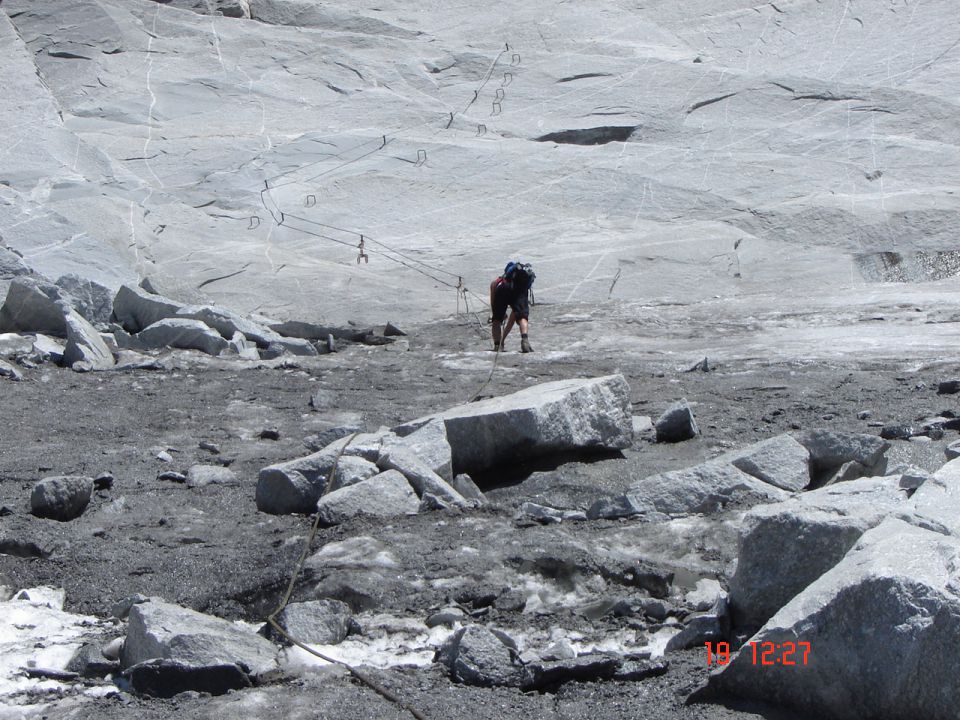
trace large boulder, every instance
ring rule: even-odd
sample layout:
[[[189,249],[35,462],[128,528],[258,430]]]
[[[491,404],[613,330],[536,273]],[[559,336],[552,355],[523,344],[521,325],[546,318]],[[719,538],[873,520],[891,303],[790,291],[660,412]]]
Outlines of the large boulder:
[[[792,598],[839,562],[865,532],[878,525],[892,513],[907,508],[907,494],[899,485],[897,476],[855,480],[808,492],[777,504],[754,507],[745,516],[740,533],[737,570],[730,584],[730,599],[735,623],[740,627],[755,628],[763,624]]]
[[[657,512],[675,516],[715,512],[736,499],[757,503],[783,500],[788,496],[785,492],[750,475],[725,462],[711,461],[697,466],[646,477],[630,486],[626,495],[629,501],[626,505],[641,512]]]
[[[175,316],[182,305],[168,298],[148,292],[138,287],[123,285],[119,289],[113,301],[113,315],[123,328],[130,333],[137,333],[147,327],[165,319]]]
[[[306,340],[294,338],[287,338],[232,311],[222,308],[204,305],[205,306],[183,306],[176,312],[177,317],[197,320],[220,333],[225,338],[232,338],[239,333],[262,349],[274,345],[293,355],[313,356],[318,354],[316,348]]]
[[[489,687],[494,686],[518,686],[524,683],[525,679],[522,667],[513,661],[516,654],[516,645],[505,634],[477,625],[472,625],[456,630],[443,644],[436,655],[435,661],[445,667],[455,681],[469,685]]]
[[[847,463],[854,462],[863,467],[862,476],[883,475],[886,468],[886,450],[890,447],[890,443],[876,435],[838,433],[822,429],[805,432],[797,436],[798,441],[807,448],[810,454],[810,472],[814,487],[828,479]]]
[[[45,281],[26,277],[17,277],[11,283],[4,302],[0,310],[0,332],[38,332],[65,338],[67,332],[65,318],[69,307],[65,294],[57,286]]]
[[[960,537],[960,459],[955,459],[948,462],[920,485],[911,498],[912,522],[918,525]]]
[[[621,374],[592,379],[571,379],[536,385],[512,394],[455,407],[441,413],[409,422],[395,429],[398,434],[408,434],[436,418],[444,422],[449,443],[452,449],[453,472],[475,473],[509,462],[568,451],[617,450],[629,447],[632,441],[629,386]]]
[[[114,292],[105,286],[75,274],[68,274],[60,277],[56,280],[56,285],[68,294],[70,304],[84,319],[94,324],[108,324],[112,316]]]
[[[130,608],[127,633],[121,656],[121,665],[135,682],[149,683],[148,692],[165,696],[164,688],[172,684],[179,690],[192,689],[214,692],[248,686],[250,682],[277,667],[277,648],[267,639],[227,621],[153,598]]]
[[[740,470],[771,485],[790,491],[798,491],[803,489],[810,483],[810,451],[792,436],[784,434],[760,442],[739,450],[724,454],[720,459],[727,461]]]
[[[35,516],[63,521],[71,520],[81,515],[89,504],[94,484],[93,478],[81,476],[55,476],[42,479],[35,484],[31,493],[31,511]]]
[[[218,355],[229,347],[229,342],[222,337],[219,333],[198,320],[178,318],[168,318],[159,320],[140,331],[137,337],[144,347],[150,349],[166,348],[195,349],[210,355]]]
[[[76,370],[99,370],[111,368],[115,363],[112,353],[95,327],[75,310],[71,309],[64,316],[66,328],[67,343],[63,355],[63,362]]]
[[[960,539],[928,531],[891,518],[863,535],[852,550],[838,563],[782,608],[731,661],[711,678],[712,686],[743,697],[791,706],[811,717],[839,720],[853,720],[859,718],[953,720],[960,705],[960,683],[956,682],[955,657],[960,641],[960,591],[956,580],[960,563]]]
[[[411,433],[402,437],[384,439],[384,446],[395,444],[402,445],[411,451],[444,480],[450,483],[453,479],[452,462],[452,451],[447,435],[445,422],[438,419],[433,419]]]
[[[380,517],[389,517],[405,514],[417,514],[420,502],[406,478],[397,471],[389,470],[367,480],[335,490],[321,497],[317,505],[320,522],[326,525],[334,525],[359,515],[368,515]]]

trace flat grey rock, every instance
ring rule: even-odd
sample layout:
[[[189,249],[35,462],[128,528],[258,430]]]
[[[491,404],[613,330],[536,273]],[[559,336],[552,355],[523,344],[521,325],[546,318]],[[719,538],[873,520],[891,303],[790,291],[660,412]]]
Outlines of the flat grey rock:
[[[396,439],[386,438],[384,442],[385,447],[395,444],[405,447],[431,468],[435,473],[449,483],[453,478],[452,463],[452,450],[446,433],[446,425],[441,419],[433,419],[410,433]]]
[[[115,362],[112,352],[91,323],[71,308],[64,317],[66,329],[67,342],[64,349],[63,362],[76,370],[80,364],[84,370],[105,370],[113,367]]]
[[[297,641],[315,645],[334,645],[343,641],[349,633],[353,614],[348,605],[338,600],[324,599],[320,600],[289,603],[277,617],[278,624]],[[290,643],[268,625],[270,635],[277,634],[276,640],[288,644]]]
[[[195,349],[210,355],[218,355],[229,347],[229,343],[217,331],[212,329],[199,320],[176,318],[167,318],[156,321],[138,333],[137,338],[144,347],[150,349],[168,348]]]
[[[269,641],[253,632],[241,628],[233,623],[172,604],[152,597],[148,601],[132,605],[129,613],[127,635],[121,655],[121,665],[126,670],[138,664],[154,660],[168,661],[193,669],[235,665],[243,669],[245,675],[255,678],[276,668],[277,648]]]
[[[726,460],[742,471],[767,483],[785,490],[796,491],[804,489],[810,483],[810,452],[792,436],[784,434],[755,444],[739,450],[724,454],[720,459]]]
[[[21,381],[23,377],[22,373],[15,367],[4,360],[0,360],[0,377],[4,377],[13,381]]]
[[[92,478],[81,476],[55,476],[42,479],[33,486],[30,499],[31,511],[35,516],[63,521],[68,521],[80,516],[89,504],[94,482]]]
[[[890,718],[922,717],[943,720],[955,717],[960,701],[960,685],[954,682],[953,653],[960,639],[960,601],[954,579],[960,559],[960,540],[918,528],[891,518],[865,533],[843,559],[784,606],[750,641],[758,646],[758,659],[755,663],[748,645],[710,679],[712,684],[739,696],[792,706],[813,717],[848,719],[869,717]],[[769,659],[781,661],[767,666],[758,661],[765,642],[775,644]]]
[[[25,277],[18,277],[11,283],[3,304],[0,308],[0,332],[38,332],[61,337],[66,337],[65,315],[68,307],[65,294],[56,286],[46,281]]]
[[[38,332],[32,344],[32,351],[39,354],[44,359],[57,363],[62,361],[65,350],[65,344]]]
[[[0,334],[0,356],[9,357],[17,355],[28,354],[34,349],[34,341],[32,337],[16,333],[6,332]]]
[[[512,394],[464,405],[402,425],[395,430],[401,434],[420,427],[436,417],[445,423],[455,472],[478,472],[508,462],[568,451],[617,450],[629,447],[632,441],[632,423],[629,408],[629,388],[623,376],[613,375],[594,379],[562,380],[533,386]]]
[[[234,484],[238,482],[237,474],[229,468],[219,465],[213,465],[197,464],[191,466],[186,474],[186,483],[188,487],[201,487],[212,484]]]
[[[960,460],[955,459],[948,462],[924,481],[914,493],[910,501],[910,507],[912,512],[911,521],[919,525],[924,525],[938,531],[960,537]],[[900,485],[902,484],[905,476],[901,476]],[[910,485],[917,484],[911,481]]]
[[[523,668],[513,661],[513,651],[498,634],[485,627],[477,625],[471,625],[455,631],[443,644],[437,653],[435,661],[444,666],[455,681],[470,685],[486,687],[499,686],[520,686],[524,683]]]
[[[113,301],[113,314],[116,319],[126,331],[132,334],[138,333],[145,328],[167,318],[174,317],[183,305],[168,298],[150,293],[141,288],[123,284],[119,289]]]
[[[433,495],[445,502],[454,505],[461,506],[466,504],[466,500],[423,461],[409,450],[402,446],[394,445],[385,447],[381,452],[376,465],[383,470],[397,470],[407,479],[420,498],[425,494]]]
[[[418,499],[406,478],[400,472],[389,470],[356,484],[346,486],[328,493],[321,497],[317,505],[317,511],[323,524],[334,525],[360,515],[369,515],[379,517],[389,517],[406,514],[416,514],[419,507]]]

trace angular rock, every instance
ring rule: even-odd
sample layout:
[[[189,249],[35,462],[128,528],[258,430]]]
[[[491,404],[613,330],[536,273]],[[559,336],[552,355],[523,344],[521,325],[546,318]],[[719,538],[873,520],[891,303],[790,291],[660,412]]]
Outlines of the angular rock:
[[[960,393],[960,379],[948,379],[950,380],[940,381],[938,385],[938,394],[953,394]]]
[[[646,658],[632,659],[628,658],[623,661],[620,667],[614,674],[612,679],[616,681],[630,681],[635,682],[662,675],[668,672],[670,665],[668,660],[661,658],[655,660]]]
[[[611,679],[622,664],[621,658],[611,654],[595,653],[568,659],[530,663],[524,667],[524,675],[521,686],[525,691],[536,690],[541,691],[555,688],[568,682],[590,682]]]
[[[858,462],[874,475],[883,475],[886,463],[885,452],[890,446],[889,442],[874,435],[837,433],[825,430],[815,430],[797,435],[798,441],[806,447],[810,453],[811,475],[814,485],[822,479],[831,475],[844,464],[851,461]]]
[[[592,379],[571,379],[536,385],[512,394],[455,407],[436,415],[415,420],[395,429],[400,435],[419,428],[435,417],[444,421],[452,453],[452,464],[455,472],[477,473],[503,463],[569,451],[621,450],[632,444],[629,387],[621,374]]]
[[[560,523],[564,521],[572,521],[587,520],[587,515],[583,511],[575,510],[567,510],[559,509],[531,502],[524,502],[521,506],[519,512],[521,516],[525,516],[537,521],[545,524]]]
[[[370,515],[380,517],[388,517],[405,514],[414,514],[418,513],[419,503],[417,497],[406,478],[399,472],[390,470],[358,483],[343,487],[322,496],[317,505],[320,522],[326,525],[333,525],[359,515]],[[360,462],[367,462],[357,458],[351,458]]]
[[[960,457],[960,440],[956,440],[948,444],[944,450],[946,458],[950,460]]]
[[[426,464],[406,448],[394,445],[385,447],[381,452],[376,465],[383,470],[396,470],[404,475],[418,495],[422,497],[427,492],[449,503],[460,506],[467,504],[465,499]]]
[[[391,322],[388,321],[385,326],[383,331],[383,335],[387,337],[400,336],[404,336],[408,335]]]
[[[810,452],[791,435],[780,435],[733,452],[724,454],[720,459],[726,460],[740,470],[771,485],[785,490],[796,491],[804,489],[810,483],[810,472],[809,468]]]
[[[909,491],[918,489],[930,478],[931,474],[924,470],[913,466],[909,466],[899,473],[900,480],[898,484],[901,489]]]
[[[893,425],[886,425],[882,427],[879,434],[881,438],[888,440],[898,439],[903,440],[907,440],[917,434],[916,428],[911,425],[899,424]]]
[[[112,315],[114,292],[102,285],[93,281],[75,274],[67,274],[58,278],[55,284],[68,295],[71,306],[86,320],[92,324],[109,324]]]
[[[151,659],[126,668],[122,673],[136,693],[163,698],[170,698],[184,692],[198,692],[213,695],[221,695],[231,691],[252,687],[251,679],[245,668],[239,663],[211,663],[196,665],[173,660],[159,659]]]
[[[727,594],[718,581],[712,578],[703,578],[697,582],[694,589],[687,593],[684,599],[686,604],[695,611],[704,611],[708,610],[712,607],[722,598],[726,602]]]
[[[750,641],[756,644],[773,643],[775,664],[754,663],[748,646],[710,679],[714,687],[740,696],[791,706],[811,717],[848,718],[924,718],[935,720],[955,718],[960,702],[960,685],[956,681],[953,659],[960,640],[960,600],[955,579],[960,561],[960,540],[908,525],[894,518],[865,533],[853,549],[835,566],[783,607]]]
[[[449,482],[453,479],[452,464],[452,451],[447,435],[445,423],[439,419],[433,419],[407,435],[399,435],[398,439],[385,438],[383,446],[388,447],[395,444],[401,445],[409,450],[445,481]]]
[[[524,681],[523,668],[513,662],[515,646],[511,647],[498,634],[483,626],[470,625],[455,632],[445,641],[434,659],[446,668],[454,680],[465,684],[484,687],[503,686],[520,686]]]
[[[31,513],[38,517],[47,518],[62,521],[68,521],[80,516],[89,504],[93,488],[93,478],[79,476],[53,476],[38,481],[34,486],[31,493]]]
[[[137,337],[144,347],[150,349],[168,348],[191,349],[198,350],[210,355],[218,355],[228,347],[229,343],[217,332],[198,320],[178,318],[166,318],[153,323],[139,333]]]
[[[66,296],[58,287],[48,282],[27,277],[17,277],[11,283],[4,302],[0,309],[0,332],[38,332],[61,337],[66,337],[66,327],[64,317],[69,308]]]
[[[682,399],[670,406],[654,423],[656,431],[657,442],[679,442],[690,439],[699,434],[699,429],[686,399]]]
[[[160,295],[154,294],[140,288],[122,285],[114,298],[113,305],[113,316],[128,333],[138,333],[142,330],[162,320],[174,317],[183,305]]]
[[[110,660],[104,656],[99,645],[86,643],[77,650],[66,665],[66,670],[87,678],[105,677],[120,670],[120,664],[115,660]]]
[[[211,465],[197,464],[190,467],[186,475],[186,483],[188,487],[201,487],[212,484],[221,484],[228,485],[237,483],[237,478],[236,473],[226,467],[218,465]]]
[[[13,381],[20,382],[23,378],[22,373],[4,360],[0,360],[0,377],[5,377]]]
[[[751,498],[754,502],[779,501],[788,497],[784,491],[755,478],[724,462],[712,461],[697,466],[646,477],[630,486],[626,495],[629,506],[638,508],[645,512],[656,512],[674,515],[715,512],[733,500]]]
[[[666,651],[670,652],[702,646],[704,642],[721,640],[728,636],[730,624],[729,610],[726,598],[720,596],[709,611],[686,617],[684,628],[680,632],[669,639],[666,646]]]
[[[910,501],[911,513],[910,520],[915,524],[940,532],[960,537],[960,459],[954,459],[943,466],[925,481],[913,494]]]
[[[277,617],[278,624],[293,638],[304,643],[316,645],[333,645],[342,642],[349,633],[353,616],[350,607],[342,601],[330,599],[289,603]],[[288,643],[286,639],[267,624],[267,632],[279,642]]]
[[[111,369],[115,363],[112,353],[95,328],[75,310],[70,310],[65,316],[65,321],[67,341],[63,355],[63,362],[74,369],[95,370]],[[77,368],[78,364],[82,364],[82,368]]]
[[[154,685],[153,694],[163,695],[163,688],[175,684],[183,688],[212,692],[208,689],[210,679],[225,676],[229,679],[223,684],[229,688],[235,680],[249,685],[250,681],[276,668],[277,648],[268,640],[227,621],[168,603],[153,597],[149,601],[133,605],[130,609],[127,634],[121,655],[121,664],[125,671],[149,661],[161,679],[166,672],[172,678]],[[239,675],[229,668],[240,669]]]
[[[486,504],[487,500],[485,496],[473,480],[468,474],[462,473],[454,476],[451,486],[467,500],[475,501],[481,504]]]
[[[896,477],[860,479],[808,492],[778,504],[753,507],[745,516],[740,534],[737,569],[730,583],[730,600],[734,621],[738,627],[755,628],[763,624],[792,598],[839,562],[865,531],[876,526],[892,513],[907,509],[906,493],[900,489]]]
[[[363,428],[359,425],[339,425],[309,436],[305,437],[303,441],[304,445],[312,452],[316,452],[328,446],[335,441],[353,434],[361,432]]]

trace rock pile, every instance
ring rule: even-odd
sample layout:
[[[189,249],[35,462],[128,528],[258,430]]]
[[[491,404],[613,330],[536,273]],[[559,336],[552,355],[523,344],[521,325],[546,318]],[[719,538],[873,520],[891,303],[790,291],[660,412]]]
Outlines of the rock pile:
[[[358,514],[385,516],[412,513],[422,509],[467,506],[482,499],[479,491],[465,473],[476,473],[512,461],[560,452],[625,449],[632,441],[632,421],[629,412],[629,387],[621,375],[592,379],[559,381],[534,386],[508,396],[457,407],[389,429],[343,437],[310,455],[261,469],[255,499],[260,510],[275,514],[320,512],[323,521],[332,524]],[[450,484],[456,482],[471,497],[470,501]]]

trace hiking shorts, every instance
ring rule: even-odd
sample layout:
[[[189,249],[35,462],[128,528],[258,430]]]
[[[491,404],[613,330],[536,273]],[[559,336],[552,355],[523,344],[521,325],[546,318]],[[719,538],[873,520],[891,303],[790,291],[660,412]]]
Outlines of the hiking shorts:
[[[506,316],[507,307],[512,309],[518,319],[529,319],[529,303],[527,291],[518,293],[507,283],[500,282],[494,287],[493,297],[492,314],[494,322],[502,322]]]

